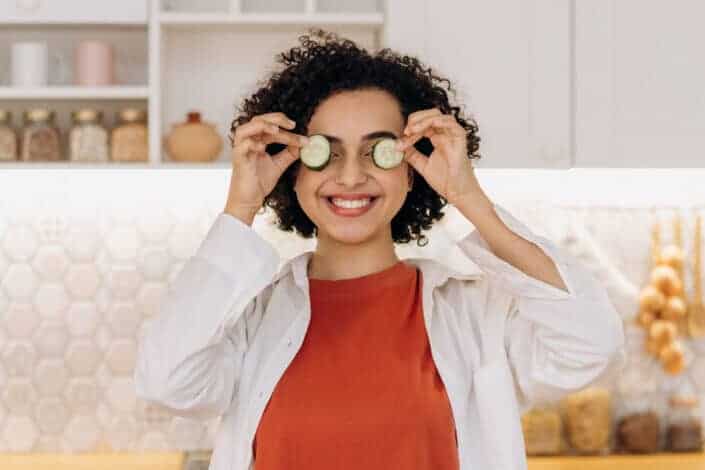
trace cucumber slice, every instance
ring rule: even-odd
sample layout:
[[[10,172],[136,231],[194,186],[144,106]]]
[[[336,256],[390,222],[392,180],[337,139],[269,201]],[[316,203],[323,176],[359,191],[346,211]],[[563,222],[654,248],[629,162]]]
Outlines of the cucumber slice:
[[[309,168],[313,170],[322,170],[327,164],[330,158],[330,144],[327,138],[321,135],[313,135],[309,137],[309,142],[300,149],[300,157],[303,163]]]
[[[390,169],[399,165],[403,159],[404,155],[404,152],[395,148],[396,140],[389,138],[384,138],[375,143],[373,149],[373,159],[376,166],[383,169]]]

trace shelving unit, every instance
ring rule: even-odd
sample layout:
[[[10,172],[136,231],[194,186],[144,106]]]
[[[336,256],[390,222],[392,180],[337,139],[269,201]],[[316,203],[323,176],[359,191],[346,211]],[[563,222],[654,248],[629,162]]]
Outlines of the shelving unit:
[[[64,72],[52,74],[48,87],[26,89],[9,87],[9,73],[0,75],[0,106],[12,110],[17,128],[22,110],[34,106],[46,106],[56,110],[59,126],[64,133],[70,127],[69,112],[79,106],[89,106],[104,110],[106,127],[113,127],[115,113],[123,107],[136,106],[148,110],[150,149],[148,163],[0,162],[0,169],[19,168],[101,168],[105,167],[152,168],[230,168],[228,136],[230,124],[242,99],[256,91],[257,85],[275,65],[275,54],[298,44],[297,38],[308,28],[316,26],[338,32],[372,50],[379,49],[384,25],[383,0],[127,0],[131,6],[117,18],[114,11],[102,17],[99,9],[92,8],[89,14],[63,14],[58,20],[47,13],[32,15],[4,15],[0,5],[0,64],[8,64],[0,68],[9,70],[9,49],[12,42],[23,40],[44,40],[50,44],[50,52],[62,57]],[[161,144],[172,125],[184,121],[188,111],[200,111],[204,121],[213,123],[224,141],[224,148],[217,161],[210,163],[183,163],[170,161]],[[71,62],[72,49],[79,40],[96,37],[109,42],[116,47],[116,73],[119,85],[108,87],[80,87],[71,85],[71,77],[66,65]],[[66,0],[78,12],[80,3],[93,4],[92,0]],[[29,0],[43,4],[48,0]]]

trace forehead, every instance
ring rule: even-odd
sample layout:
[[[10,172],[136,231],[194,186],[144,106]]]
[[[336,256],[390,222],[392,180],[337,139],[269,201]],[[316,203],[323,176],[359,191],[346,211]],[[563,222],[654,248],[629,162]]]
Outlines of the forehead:
[[[389,93],[379,90],[357,90],[342,92],[334,95],[321,102],[313,114],[309,123],[309,134],[318,133],[340,137],[344,140],[356,140],[362,136],[376,131],[385,130],[399,133],[403,127],[404,121],[397,100]]]

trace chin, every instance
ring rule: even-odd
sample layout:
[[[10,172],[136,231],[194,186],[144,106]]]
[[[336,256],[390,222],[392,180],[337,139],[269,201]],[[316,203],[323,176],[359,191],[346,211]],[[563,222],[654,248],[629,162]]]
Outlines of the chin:
[[[361,244],[375,237],[376,230],[370,227],[356,227],[352,224],[346,225],[341,224],[333,227],[326,227],[324,232],[327,237],[339,243],[350,244]]]

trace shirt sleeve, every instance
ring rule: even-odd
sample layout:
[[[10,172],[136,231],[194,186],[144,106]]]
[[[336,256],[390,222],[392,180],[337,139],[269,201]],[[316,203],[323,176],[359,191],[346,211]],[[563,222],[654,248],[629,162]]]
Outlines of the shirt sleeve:
[[[280,259],[277,251],[250,226],[226,213],[220,213],[196,252],[186,263],[170,286],[156,317],[140,340],[134,375],[137,396],[165,407],[175,414],[187,417],[205,419],[215,417],[226,411],[233,400],[247,343],[246,319],[251,316],[260,318],[264,300],[263,294],[276,273]]]
[[[626,358],[623,325],[621,318],[609,298],[605,287],[575,258],[550,240],[535,233],[500,205],[494,204],[495,211],[503,222],[515,233],[538,246],[555,264],[568,290],[564,290],[532,277],[495,255],[478,231],[474,230],[459,242],[460,249],[481,268],[492,287],[505,290],[512,299],[505,327],[505,346],[517,389],[520,408],[525,409],[536,403],[554,401],[565,394],[593,384],[607,384],[621,369]]]

